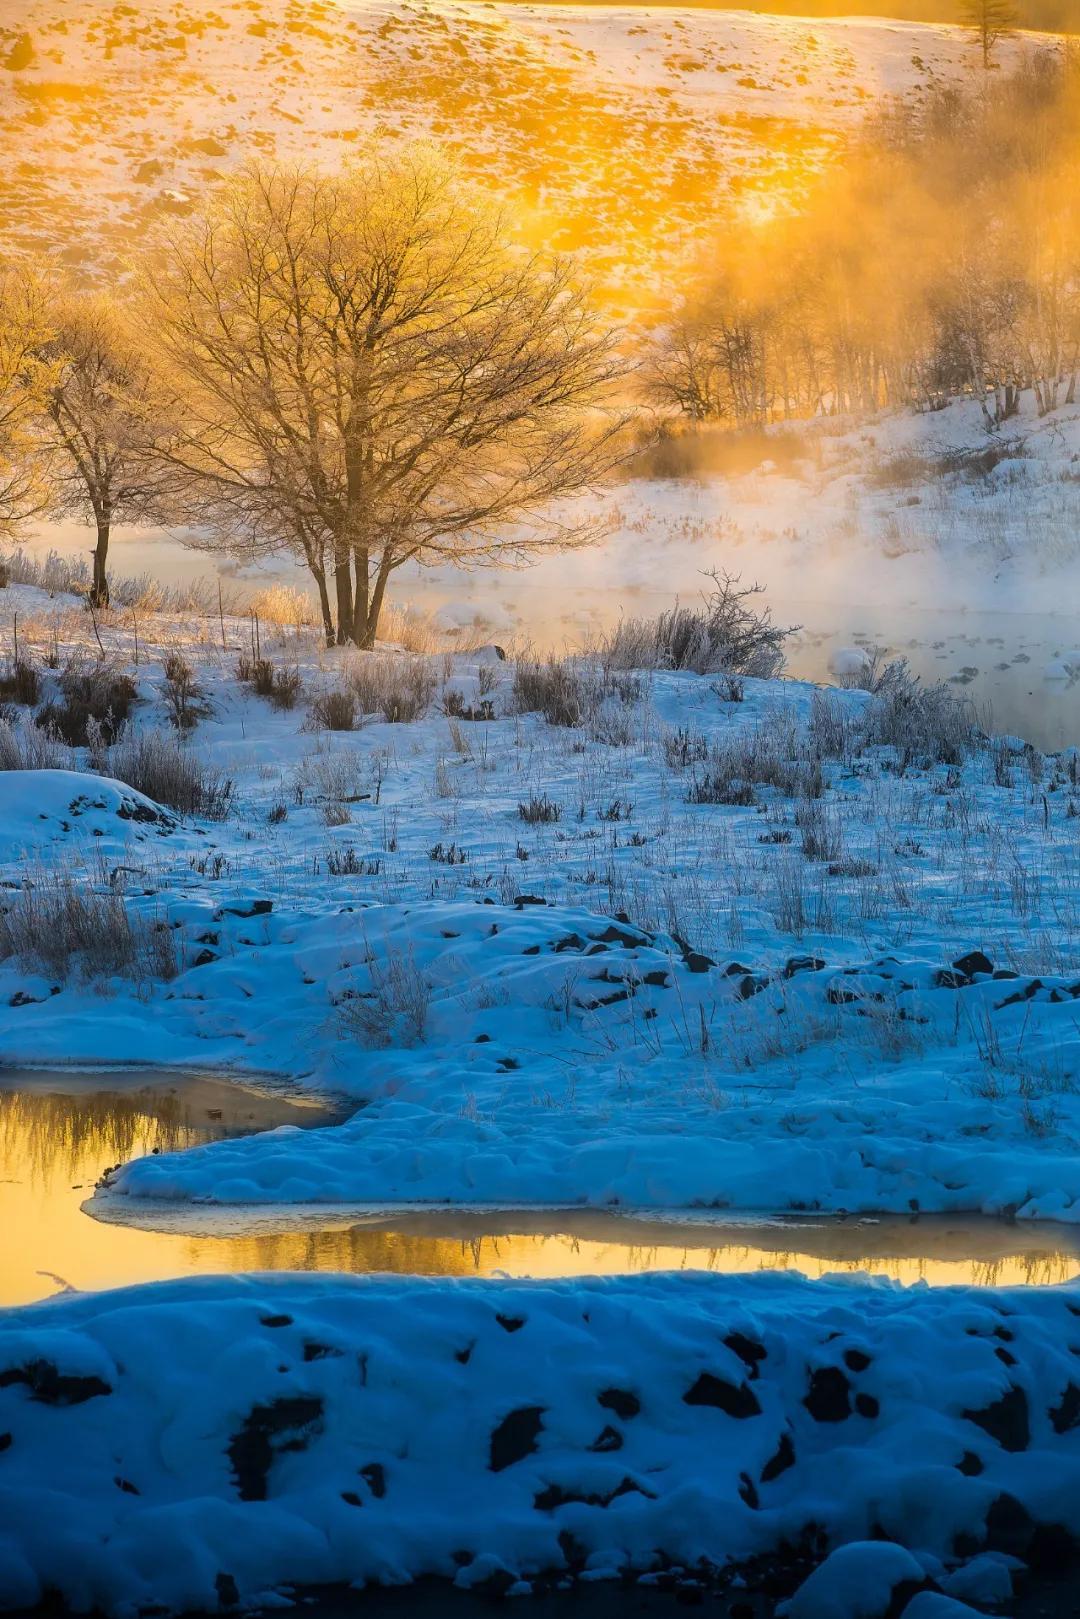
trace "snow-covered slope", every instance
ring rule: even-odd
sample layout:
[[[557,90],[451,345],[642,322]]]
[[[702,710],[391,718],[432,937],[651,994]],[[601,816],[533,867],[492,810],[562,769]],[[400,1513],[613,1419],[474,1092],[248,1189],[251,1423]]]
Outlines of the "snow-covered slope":
[[[611,286],[620,282],[639,300],[642,275],[655,276],[724,208],[769,206],[793,194],[873,102],[885,93],[922,93],[930,83],[968,70],[971,45],[959,29],[875,20],[807,20],[747,13],[654,7],[492,5],[451,0],[249,0],[213,6],[208,0],[140,0],[137,7],[110,0],[28,0],[0,31],[0,80],[0,139],[20,160],[4,178],[7,241],[60,254],[72,264],[97,268],[140,240],[159,214],[184,210],[217,176],[252,155],[338,163],[371,131],[432,136],[449,146],[475,175],[534,211],[532,231],[554,247],[584,249]]]

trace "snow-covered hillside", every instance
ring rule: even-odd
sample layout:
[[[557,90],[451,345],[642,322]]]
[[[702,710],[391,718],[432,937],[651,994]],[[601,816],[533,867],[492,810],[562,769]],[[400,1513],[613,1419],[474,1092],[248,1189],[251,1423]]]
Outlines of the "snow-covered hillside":
[[[4,177],[6,244],[56,253],[73,266],[107,272],[161,214],[184,212],[216,176],[249,157],[276,157],[338,164],[372,131],[431,136],[450,148],[477,177],[531,211],[531,234],[560,249],[583,249],[612,291],[621,287],[632,305],[724,210],[770,207],[794,194],[868,108],[886,93],[914,94],[971,68],[972,46],[961,30],[878,20],[808,20],[704,9],[460,3],[456,0],[355,0],[253,0],[213,6],[206,0],[140,0],[137,8],[111,0],[26,0],[0,36],[0,141],[20,158]]]

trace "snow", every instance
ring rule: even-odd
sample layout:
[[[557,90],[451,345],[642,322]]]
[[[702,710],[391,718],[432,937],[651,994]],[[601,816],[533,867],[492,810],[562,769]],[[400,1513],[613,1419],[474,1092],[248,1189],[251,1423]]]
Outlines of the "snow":
[[[924,1579],[924,1569],[904,1547],[888,1541],[855,1541],[842,1546],[830,1554],[808,1578],[791,1601],[781,1605],[780,1614],[786,1619],[877,1619],[889,1609],[898,1586],[920,1586]]]
[[[974,63],[965,30],[864,19],[810,19],[662,6],[493,5],[446,1],[364,0],[329,7],[314,0],[261,0],[213,10],[200,0],[142,0],[137,11],[118,13],[108,0],[71,7],[58,0],[26,0],[18,20],[36,48],[33,62],[2,87],[0,126],[7,148],[21,153],[8,207],[9,233],[18,246],[62,241],[68,261],[111,265],[161,217],[185,212],[216,178],[252,155],[338,164],[375,128],[443,141],[483,183],[519,199],[538,236],[557,248],[582,250],[614,299],[641,300],[708,238],[717,197],[750,217],[788,205],[836,153],[842,138],[883,95],[924,95],[935,82],[963,77]],[[1028,48],[1023,38],[998,48],[1006,67]]]
[[[152,845],[178,831],[180,817],[122,782],[69,770],[38,770],[34,771],[0,771],[0,861],[9,866],[23,860],[63,859],[65,850],[78,851],[75,857],[129,855],[132,845]],[[188,848],[195,841],[189,831],[180,840]]]
[[[1075,1423],[1075,1293],[1053,1289],[993,1293],[765,1276],[669,1276],[550,1284],[464,1283],[304,1277],[211,1278],[59,1300],[6,1314],[0,1322],[0,1430],[11,1435],[0,1468],[0,1601],[25,1601],[47,1585],[77,1608],[215,1608],[223,1578],[245,1603],[286,1582],[403,1581],[429,1573],[470,1582],[501,1569],[513,1580],[624,1569],[645,1575],[666,1557],[681,1566],[737,1564],[785,1539],[794,1546],[817,1534],[837,1552],[790,1606],[790,1617],[884,1614],[887,1594],[905,1581],[939,1590],[962,1564],[987,1546],[1023,1557],[1041,1523],[1080,1531],[1080,1450]]]
[[[707,678],[661,672],[628,680],[584,732],[513,712],[513,664],[489,647],[431,662],[437,690],[425,718],[334,735],[311,730],[303,707],[281,714],[236,684],[230,655],[189,642],[208,712],[187,745],[236,783],[236,809],[222,822],[181,821],[116,782],[79,772],[0,774],[0,879],[13,887],[57,873],[123,895],[132,917],[171,934],[179,972],[170,980],[56,978],[12,959],[0,965],[0,1060],[10,1065],[162,1062],[278,1075],[351,1100],[355,1116],[325,1130],[276,1132],[145,1159],[123,1168],[95,1199],[115,1219],[140,1221],[140,1203],[530,1206],[990,1214],[1080,1222],[1078,975],[1071,922],[1080,894],[1074,835],[1074,757],[1018,752],[1008,766],[980,747],[962,767],[898,765],[889,748],[826,763],[820,814],[828,855],[804,857],[796,801],[765,785],[749,805],[687,802],[698,765],[677,763],[680,733],[716,747],[761,734],[804,748],[816,689],[798,681],[747,682],[743,702],[724,701]],[[270,653],[298,662],[310,694],[339,679],[348,661],[290,630]],[[138,726],[166,724],[152,621],[143,625]],[[472,724],[443,715],[448,692],[477,704],[484,689],[496,718]],[[526,824],[518,807],[538,795],[560,808],[557,822]],[[870,700],[864,692],[835,692],[830,700],[854,727]],[[129,632],[120,617],[103,631],[122,660]],[[328,824],[327,808],[345,801],[343,824]],[[990,953],[973,971],[962,965],[972,949]]]
[[[711,678],[668,671],[617,671],[586,725],[560,728],[514,704],[514,659],[492,646],[430,658],[431,705],[407,725],[368,715],[353,733],[320,731],[309,705],[371,656],[324,649],[312,631],[263,626],[263,653],[302,676],[297,708],[278,712],[235,678],[248,627],[171,613],[140,621],[136,729],[168,731],[163,657],[181,647],[200,688],[201,718],[183,745],[235,788],[223,820],[182,817],[91,768],[86,750],[71,750],[63,769],[0,773],[0,888],[5,906],[56,877],[123,901],[134,927],[169,933],[177,972],[95,977],[91,957],[0,962],[0,1064],[169,1064],[241,1077],[267,1073],[342,1102],[332,1125],[279,1129],[125,1164],[87,1199],[87,1216],[154,1229],[262,1209],[274,1223],[404,1207],[614,1209],[709,1220],[755,1214],[971,1214],[1080,1224],[1078,753],[1043,754],[1018,736],[979,742],[957,763],[866,740],[871,694],[830,689],[825,728],[848,740],[820,759],[821,795],[806,773],[824,697],[809,681],[747,681],[740,702]],[[223,1593],[280,1604],[285,1584],[441,1577],[468,1588],[654,1573],[663,1560],[734,1570],[786,1543],[827,1564],[829,1600],[884,1613],[910,1574],[916,1615],[1002,1601],[1038,1530],[1080,1534],[1075,1417],[1076,1290],[911,1289],[774,1274],[475,1284],[298,1276],[198,1279],[0,1313],[0,1602],[31,1604],[47,1584],[77,1608],[215,1607]],[[2,593],[26,655],[93,656],[78,610],[14,586]],[[710,758],[767,748],[777,771],[730,802],[699,802]],[[513,1412],[542,1413],[521,1457],[491,1472],[491,1439]],[[119,612],[98,622],[109,659],[133,671],[133,628]],[[642,1410],[619,1417],[597,1395],[629,1389]],[[517,1417],[501,1441],[520,1443],[533,1418]],[[819,1607],[812,1585],[790,1613]]]

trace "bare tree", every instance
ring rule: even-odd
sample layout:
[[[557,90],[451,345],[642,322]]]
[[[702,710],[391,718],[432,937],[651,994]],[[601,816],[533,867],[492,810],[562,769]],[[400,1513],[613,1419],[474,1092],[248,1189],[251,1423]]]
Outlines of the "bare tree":
[[[47,373],[39,354],[49,331],[40,284],[33,274],[21,267],[0,268],[0,536],[10,537],[24,521],[43,510],[47,493],[34,452],[33,424],[40,405]]]
[[[993,53],[998,43],[1015,32],[1019,16],[1011,0],[961,0],[960,11],[961,23],[972,30],[982,55],[984,69],[989,69],[992,64]]]
[[[149,453],[161,429],[151,369],[111,303],[96,295],[61,294],[54,306],[50,332],[40,351],[49,373],[43,393],[39,444],[46,454],[53,510],[73,514],[93,524],[96,530],[90,598],[94,606],[108,606],[107,560],[112,524],[148,514],[162,477],[160,465]]]
[[[251,167],[223,189],[200,216],[176,229],[143,278],[147,335],[171,377],[177,427],[166,457],[187,479],[188,518],[207,526],[215,546],[252,551],[290,547],[317,580],[327,638],[372,645],[390,576],[410,559],[480,565],[523,559],[539,548],[585,543],[596,530],[552,503],[591,484],[611,465],[620,422],[597,408],[621,369],[613,335],[598,329],[567,265],[512,250],[498,215],[482,205],[428,149],[408,148],[385,157],[375,150],[340,175],[277,167]]]

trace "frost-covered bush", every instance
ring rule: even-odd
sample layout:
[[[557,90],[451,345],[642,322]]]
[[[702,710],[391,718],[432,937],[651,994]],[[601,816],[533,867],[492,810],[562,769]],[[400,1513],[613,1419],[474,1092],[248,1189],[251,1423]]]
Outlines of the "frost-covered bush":
[[[126,673],[105,662],[86,664],[73,659],[58,676],[62,700],[48,704],[37,713],[36,722],[40,727],[55,734],[70,746],[87,746],[91,724],[106,741],[113,740],[126,722],[137,696],[135,683]]]
[[[38,969],[53,977],[65,978],[77,969],[85,978],[142,975],[168,979],[176,975],[177,963],[173,935],[165,923],[129,910],[121,894],[110,892],[101,893],[68,877],[55,876],[39,884],[30,883],[0,909],[0,959],[15,958],[28,967]]]
[[[208,765],[173,733],[154,730],[139,730],[127,725],[110,746],[100,732],[92,732],[90,739],[91,762],[98,771],[130,786],[157,802],[183,813],[211,819],[223,819],[233,799],[234,782]]]
[[[863,735],[867,744],[893,747],[899,755],[902,769],[913,763],[960,764],[977,742],[979,733],[972,705],[942,685],[921,686],[916,677],[908,675],[889,684],[876,694],[864,711],[862,725]]]
[[[513,680],[513,702],[518,713],[540,712],[549,724],[564,727],[576,727],[583,724],[591,705],[591,687],[584,671],[567,658],[551,657],[544,661],[526,656],[515,662]]]
[[[713,586],[698,608],[678,604],[653,619],[624,619],[602,642],[599,653],[607,666],[618,668],[665,668],[705,674],[722,673],[772,679],[782,671],[785,660],[783,645],[792,628],[773,625],[769,607],[757,608],[750,603],[763,589],[757,585],[740,587],[739,579],[721,572],[709,573]]]
[[[419,657],[383,656],[367,654],[360,656],[350,664],[346,674],[347,685],[355,697],[361,713],[368,715],[382,715],[389,723],[410,723],[423,717],[432,703],[436,685],[434,673],[425,659]]]
[[[824,783],[819,759],[807,742],[799,736],[793,724],[773,721],[769,726],[747,731],[714,745],[704,765],[695,773],[688,795],[688,802],[702,804],[749,805],[755,802],[757,787],[771,787],[785,798],[814,799],[820,797]]]
[[[72,757],[70,751],[51,735],[31,725],[17,725],[0,717],[0,770],[71,769]]]
[[[315,605],[305,593],[283,583],[276,583],[259,592],[251,601],[250,606],[261,622],[268,623],[280,628],[289,627],[298,629],[314,625],[317,620]]]
[[[426,1033],[432,986],[411,951],[389,950],[380,958],[372,957],[368,964],[372,989],[343,999],[338,1008],[339,1022],[343,1033],[368,1047],[381,1048],[393,1045],[414,1045],[422,1042]]]
[[[357,701],[352,691],[341,688],[332,688],[317,695],[312,703],[309,713],[310,723],[318,729],[339,732],[350,731],[355,728],[357,713]]]

